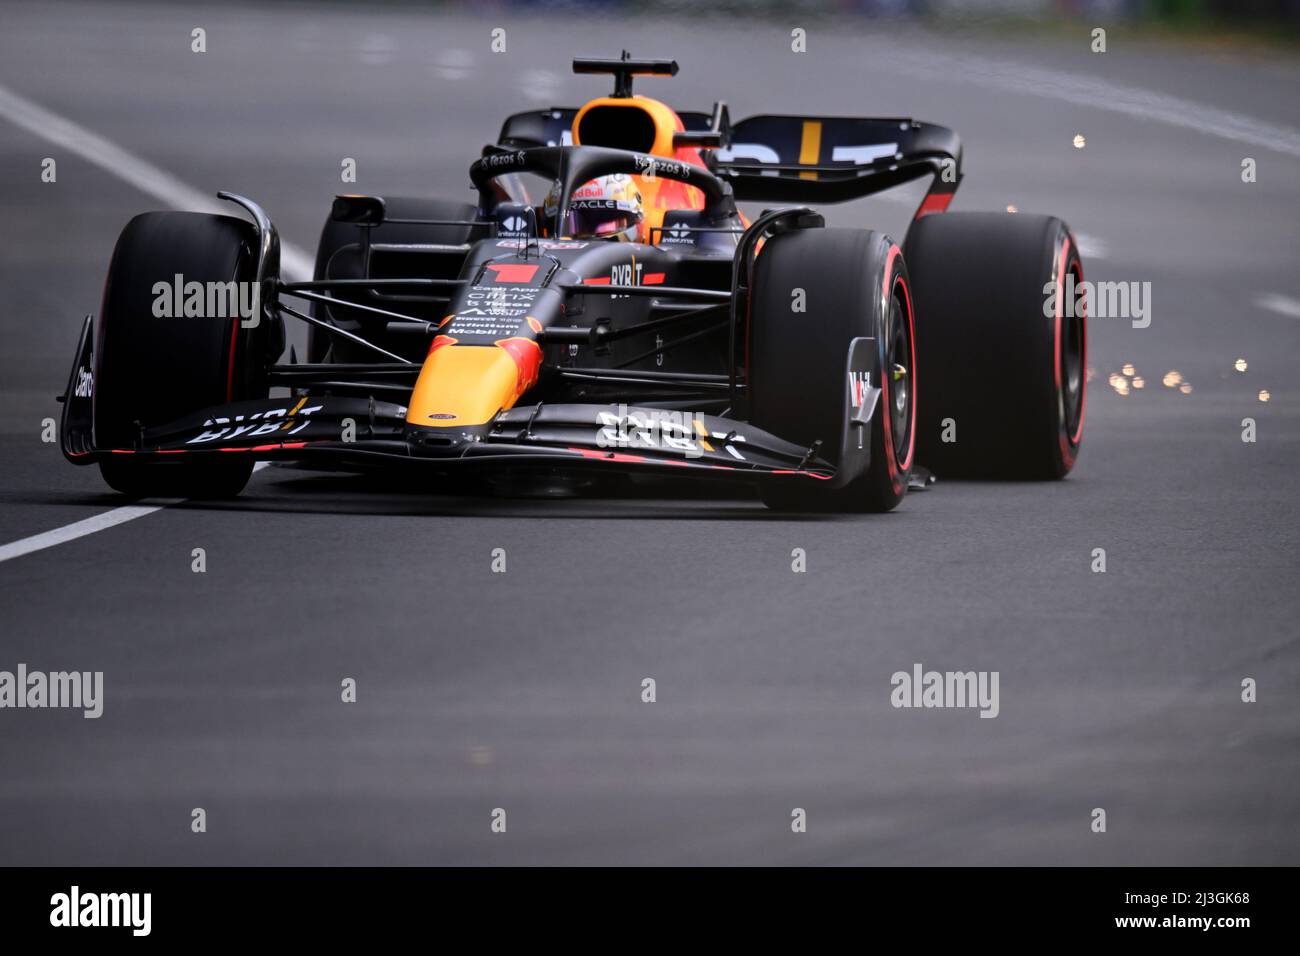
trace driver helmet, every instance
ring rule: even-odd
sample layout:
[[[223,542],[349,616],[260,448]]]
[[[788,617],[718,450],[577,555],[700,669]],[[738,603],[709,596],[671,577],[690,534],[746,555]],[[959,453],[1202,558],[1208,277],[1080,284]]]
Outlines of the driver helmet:
[[[617,241],[637,241],[644,216],[641,195],[631,176],[622,173],[603,176],[586,183],[572,194],[566,219],[559,226],[559,234],[576,239],[605,239]],[[553,217],[558,210],[558,183],[546,202],[548,218]]]

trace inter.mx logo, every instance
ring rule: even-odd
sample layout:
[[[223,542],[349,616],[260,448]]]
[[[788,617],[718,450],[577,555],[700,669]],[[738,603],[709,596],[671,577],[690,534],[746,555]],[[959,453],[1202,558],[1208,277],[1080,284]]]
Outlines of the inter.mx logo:
[[[529,223],[527,219],[521,216],[508,216],[502,223],[503,230],[506,235],[511,236],[524,234],[528,231]]]
[[[683,244],[692,242],[692,231],[690,226],[684,223],[675,223],[667,229],[666,235],[663,241],[666,243],[676,243]]]

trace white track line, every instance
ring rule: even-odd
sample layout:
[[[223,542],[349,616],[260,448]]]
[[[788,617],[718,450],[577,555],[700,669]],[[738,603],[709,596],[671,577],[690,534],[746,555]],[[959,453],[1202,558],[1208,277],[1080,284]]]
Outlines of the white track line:
[[[186,499],[153,499],[163,503],[155,505],[132,505],[122,506],[61,527],[24,538],[0,546],[0,563],[37,551],[93,534],[148,515],[173,505],[181,503]],[[254,472],[270,466],[270,462],[262,461],[254,464]]]
[[[123,506],[58,528],[31,536],[0,546],[0,562],[2,562],[86,536],[153,513],[181,499],[168,500],[166,504],[152,506],[138,505]]]
[[[79,156],[157,200],[176,209],[228,214],[235,214],[237,207],[195,188],[101,136],[0,85],[0,117]],[[176,503],[179,499],[155,506],[137,505],[122,506],[77,522],[0,546],[0,563],[5,561],[89,535],[150,514]],[[313,273],[313,260],[302,248],[281,241],[282,271],[287,277],[309,279]],[[260,470],[270,463],[259,461],[254,470]]]
[[[984,57],[971,55],[944,58],[941,66],[923,57],[900,60],[899,67],[912,74],[961,76],[963,81],[1010,93],[1034,95],[1197,131],[1241,144],[1261,147],[1294,157],[1300,157],[1300,130],[1175,96],[1084,75],[1003,62]]]
[[[1300,301],[1277,293],[1262,293],[1255,297],[1254,302],[1257,306],[1291,318],[1300,318]]]
[[[175,209],[235,215],[239,208],[188,184],[94,132],[50,111],[0,84],[0,117],[77,155],[133,186],[147,195]],[[282,271],[291,278],[310,279],[314,268],[313,259],[300,247],[281,241]]]

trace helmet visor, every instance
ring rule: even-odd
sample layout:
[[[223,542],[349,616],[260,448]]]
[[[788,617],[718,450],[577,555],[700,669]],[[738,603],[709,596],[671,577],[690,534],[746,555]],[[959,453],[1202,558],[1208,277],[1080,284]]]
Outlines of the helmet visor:
[[[607,199],[576,199],[571,201],[564,225],[564,234],[577,238],[613,238],[632,231],[641,220],[641,213],[636,204],[621,200]]]

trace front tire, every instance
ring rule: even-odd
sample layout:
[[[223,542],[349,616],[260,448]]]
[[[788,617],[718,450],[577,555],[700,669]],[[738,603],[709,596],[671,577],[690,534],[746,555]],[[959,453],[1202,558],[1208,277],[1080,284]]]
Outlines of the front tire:
[[[794,230],[768,238],[757,258],[751,300],[751,353],[748,379],[753,423],[781,438],[807,446],[822,440],[820,455],[834,460],[844,421],[846,359],[853,338],[870,337],[876,340],[883,370],[901,372],[882,376],[880,399],[870,423],[870,464],[868,470],[841,488],[826,488],[823,482],[792,476],[760,486],[763,502],[776,510],[885,512],[897,506],[907,491],[915,441],[916,340],[908,272],[899,248],[885,235],[865,230],[818,228]],[[803,312],[793,308],[801,297]]]
[[[221,316],[155,316],[156,282],[171,286],[178,273],[188,282],[255,282],[255,230],[246,222],[230,217],[184,212],[152,212],[133,217],[120,236],[110,265],[94,349],[93,408],[95,445],[109,454],[100,463],[102,477],[114,490],[132,497],[227,497],[239,494],[251,474],[252,460],[168,455],[165,461],[135,455],[141,430],[165,424],[206,407],[268,395],[266,372],[277,340],[264,315],[256,327],[244,328],[237,310]]]

